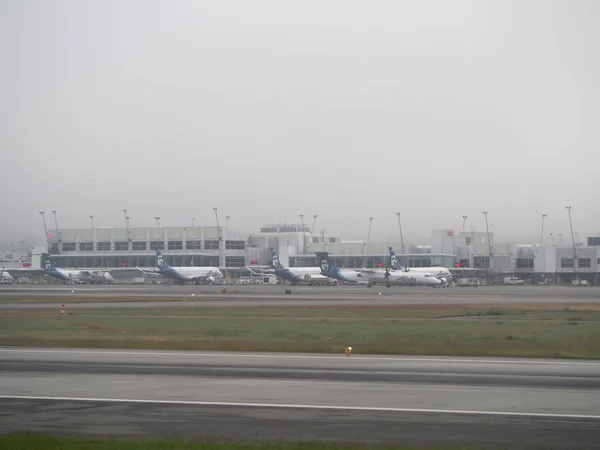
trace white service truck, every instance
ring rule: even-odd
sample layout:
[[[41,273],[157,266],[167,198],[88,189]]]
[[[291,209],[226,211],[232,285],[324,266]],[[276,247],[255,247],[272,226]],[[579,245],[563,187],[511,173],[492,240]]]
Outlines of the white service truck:
[[[504,280],[504,284],[509,285],[525,285],[525,282],[517,277],[505,277]]]

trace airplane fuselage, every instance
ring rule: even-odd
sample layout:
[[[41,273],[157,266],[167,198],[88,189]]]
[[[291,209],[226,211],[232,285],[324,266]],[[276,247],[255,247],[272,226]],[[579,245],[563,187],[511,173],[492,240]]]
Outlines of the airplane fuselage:
[[[437,278],[431,274],[427,273],[414,273],[400,272],[390,272],[386,279],[385,272],[378,272],[369,274],[370,280],[370,284],[404,285],[415,286],[415,285],[434,286],[439,286],[442,282]]]
[[[357,284],[367,284],[369,281],[368,277],[358,271],[350,269],[340,269],[336,267],[333,271],[327,272],[326,276],[346,283]],[[321,272],[321,274],[325,276],[325,273]]]
[[[322,275],[319,267],[296,267],[294,268],[273,269],[273,273],[287,281],[294,283],[306,283],[311,284],[317,282],[324,282],[328,280],[328,277]]]
[[[180,281],[202,281],[213,282],[223,277],[223,275],[218,268],[212,267],[172,267],[170,266],[162,269],[155,270],[154,273]]]
[[[45,270],[44,274],[59,280],[67,282],[71,281],[76,282],[91,281],[91,277],[88,271],[84,271],[54,268],[51,270]]]

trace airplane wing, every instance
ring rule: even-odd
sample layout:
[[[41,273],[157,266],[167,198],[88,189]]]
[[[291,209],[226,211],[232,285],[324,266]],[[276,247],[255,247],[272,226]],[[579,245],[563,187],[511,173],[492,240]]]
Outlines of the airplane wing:
[[[274,270],[268,266],[246,266],[245,269],[249,270],[251,273],[260,275],[269,274],[273,274]]]
[[[15,277],[32,275],[37,274],[42,274],[44,273],[44,269],[23,268],[5,268],[1,271],[9,273],[11,276]]]
[[[377,269],[372,269],[360,268],[362,269],[357,269],[357,272],[368,274],[377,274],[381,273],[385,274],[385,270]]]
[[[154,270],[146,269],[141,268],[136,266],[136,269],[143,273],[146,276],[155,277],[159,277],[164,278],[164,276],[158,272]]]

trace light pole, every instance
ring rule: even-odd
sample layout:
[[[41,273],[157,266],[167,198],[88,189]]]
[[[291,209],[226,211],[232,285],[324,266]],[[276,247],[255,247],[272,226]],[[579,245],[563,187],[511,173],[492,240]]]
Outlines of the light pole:
[[[301,223],[303,234],[303,255],[306,255],[306,243],[304,225],[304,220],[303,222],[304,215],[300,213],[299,218],[301,219]]]
[[[399,228],[399,232],[401,241],[401,253],[404,254],[404,249],[403,236],[401,224],[401,213],[399,212],[396,213],[397,216]]]
[[[486,228],[488,244],[489,264],[488,268],[491,273],[492,265],[492,257],[493,257],[492,253],[492,249],[489,230],[487,214],[488,214],[488,211],[483,211],[484,217],[485,215]]]
[[[157,227],[161,228],[160,227],[160,216],[155,216],[155,219],[157,223]]]
[[[95,251],[96,251],[96,246],[95,241],[96,243],[95,232],[95,228],[93,215],[89,215],[90,221],[91,219],[92,233],[92,245],[93,243],[92,250]]]
[[[224,264],[224,260],[222,265],[221,256],[222,250],[222,243],[221,245],[222,240],[219,223],[218,214],[218,207],[213,207],[213,208],[215,215],[217,227],[218,241],[218,245],[219,253],[218,251],[219,262],[219,266],[223,266]]]
[[[465,231],[466,229],[466,220],[468,216],[466,215],[461,216],[463,217],[463,225],[462,230]]]
[[[367,266],[367,262],[366,264],[367,259],[367,255],[369,243],[370,241],[371,227],[373,219],[373,217],[369,217],[369,224],[367,240],[365,248],[364,257],[364,265],[365,269]]]
[[[572,247],[573,253],[573,268],[574,276],[576,284],[579,284],[579,280],[577,272],[577,250],[575,240],[572,223],[571,212],[571,208],[572,207],[568,206],[566,208],[568,212],[570,225],[570,229],[572,238],[573,249]]]
[[[126,222],[126,226],[128,235],[128,241],[130,242],[132,241],[131,236],[130,222],[130,218],[131,217],[127,216],[127,210],[125,209],[121,210],[123,211]]]
[[[54,216],[56,228],[57,235],[59,244],[62,242],[61,235],[58,224],[57,219],[57,215],[55,210],[52,211],[52,212]]]
[[[48,234],[48,231],[47,226],[45,220],[44,211],[40,211],[39,213],[41,216],[43,221],[45,237],[46,237],[48,248],[50,245],[50,238]],[[48,249],[49,251],[49,248]]]
[[[226,226],[225,228],[227,231],[228,227],[228,223],[231,216],[227,215],[226,218]]]
[[[192,220],[192,227],[194,227],[195,219],[194,217]]]
[[[540,242],[538,248],[538,257],[541,253],[541,251],[543,240],[543,234],[545,218],[547,217],[547,214],[542,214],[542,222],[540,236]],[[542,263],[542,268],[543,278],[545,281],[545,251],[544,251]]]
[[[317,215],[313,215],[313,222],[311,234],[314,234],[315,229],[315,225],[317,217],[318,217]]]
[[[543,236],[544,224],[545,219],[547,216],[547,214],[542,214],[542,221],[540,237],[540,241],[539,248],[541,249],[542,244],[543,240]]]

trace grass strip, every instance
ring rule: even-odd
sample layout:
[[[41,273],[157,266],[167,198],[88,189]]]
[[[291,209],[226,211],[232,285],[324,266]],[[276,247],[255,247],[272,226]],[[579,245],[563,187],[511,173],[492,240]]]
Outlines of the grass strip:
[[[353,346],[353,354],[407,354],[469,356],[550,357],[600,359],[600,326],[595,322],[580,320],[587,312],[570,310],[559,312],[549,320],[529,321],[505,320],[509,315],[475,316],[467,320],[443,320],[425,317],[421,320],[405,320],[401,317],[377,318],[356,316],[372,313],[367,308],[348,318],[316,317],[302,321],[295,317],[196,317],[126,316],[109,316],[85,314],[81,316],[22,312],[0,315],[0,346],[43,346],[183,350],[302,352],[341,353],[346,346]],[[438,314],[448,314],[446,310],[434,312]]]
[[[19,450],[366,450],[374,447],[358,443],[300,442],[246,443],[196,439],[187,441],[174,439],[146,439],[142,440],[128,439],[90,439],[66,437],[29,433],[18,433],[0,437],[0,448]],[[465,449],[469,447],[449,446],[442,446],[420,447],[396,445],[394,446],[376,446],[380,450],[391,450],[444,449],[451,450]]]

